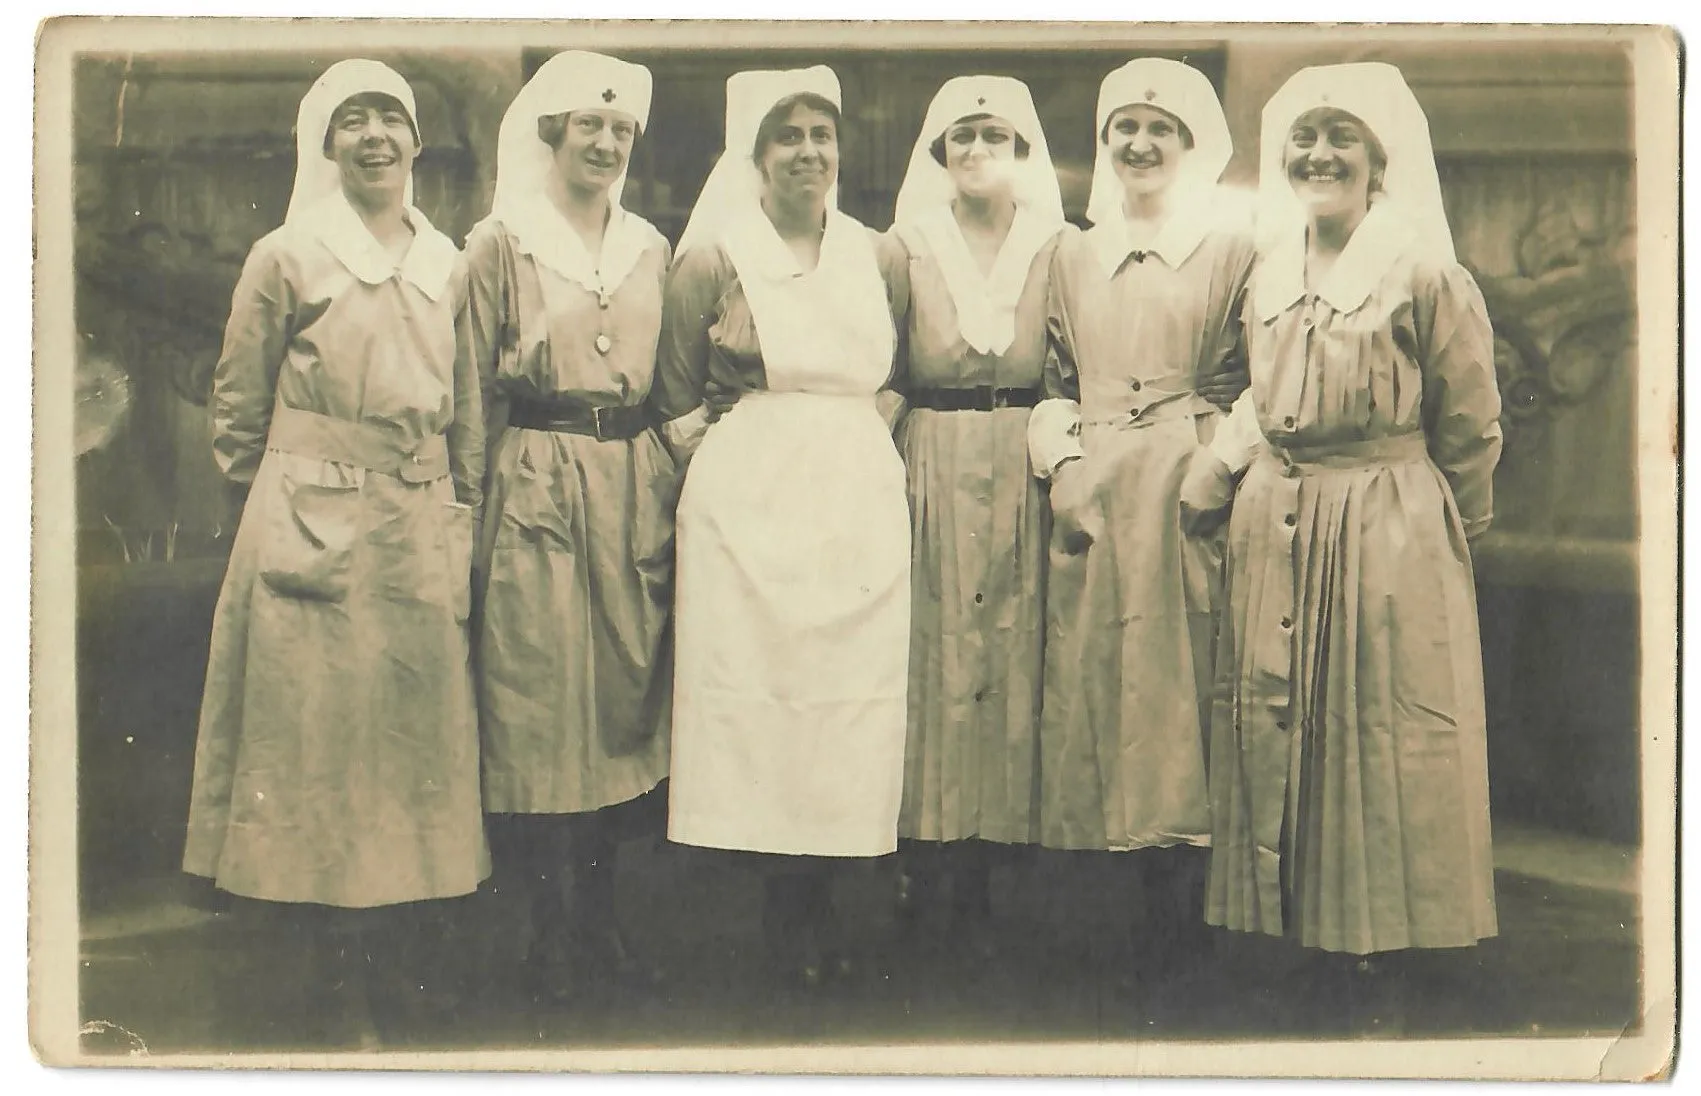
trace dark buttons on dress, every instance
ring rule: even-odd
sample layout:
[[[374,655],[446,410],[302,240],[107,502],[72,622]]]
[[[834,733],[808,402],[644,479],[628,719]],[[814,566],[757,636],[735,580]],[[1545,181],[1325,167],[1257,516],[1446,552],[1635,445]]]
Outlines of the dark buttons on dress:
[[[978,605],[984,603],[984,597],[983,593],[977,592],[974,596],[974,602]]]
[[[983,701],[985,697],[985,690],[981,689],[976,691],[973,696],[973,699],[977,702]]]
[[[1280,627],[1284,630],[1290,629],[1292,626],[1292,621],[1290,617],[1285,616],[1280,619]]]
[[[1295,418],[1292,416],[1288,416],[1283,419],[1284,428],[1291,429],[1295,426]]]
[[[1286,515],[1285,515],[1283,520],[1285,525],[1291,527],[1295,526],[1297,523],[1297,515],[1291,513]]]
[[[1130,380],[1130,386],[1132,390],[1137,391],[1141,390],[1142,384],[1138,379]]]
[[[1286,731],[1288,727],[1286,720],[1278,720],[1276,723],[1276,728],[1281,731]]]

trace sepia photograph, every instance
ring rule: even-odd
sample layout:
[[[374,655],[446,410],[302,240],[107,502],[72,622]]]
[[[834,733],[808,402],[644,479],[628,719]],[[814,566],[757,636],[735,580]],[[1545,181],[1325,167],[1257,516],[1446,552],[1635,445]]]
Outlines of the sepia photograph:
[[[1677,1040],[1679,37],[1662,27],[946,22],[446,21],[58,18],[37,40],[30,1032],[43,1063],[73,1066],[1608,1080],[1669,1078]]]

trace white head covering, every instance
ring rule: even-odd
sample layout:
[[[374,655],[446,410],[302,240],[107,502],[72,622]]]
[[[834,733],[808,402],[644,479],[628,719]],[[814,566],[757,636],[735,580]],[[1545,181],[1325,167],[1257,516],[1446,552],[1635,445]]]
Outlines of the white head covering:
[[[296,126],[297,165],[294,183],[285,223],[295,221],[324,198],[341,190],[340,170],[336,162],[324,155],[324,139],[334,113],[346,101],[360,94],[377,93],[392,96],[403,105],[414,127],[415,137],[419,136],[417,107],[413,90],[401,76],[384,64],[366,59],[351,59],[336,63],[324,72],[305,95],[299,108]],[[411,206],[413,198],[413,182],[409,179],[403,200]]]
[[[453,242],[433,227],[423,213],[413,207],[413,180],[407,181],[403,199],[416,236],[399,265],[371,233],[343,194],[339,165],[323,153],[324,137],[335,111],[352,96],[378,92],[396,98],[406,109],[416,137],[419,133],[415,96],[405,79],[383,64],[365,59],[351,59],[334,64],[312,86],[301,103],[296,127],[297,171],[285,222],[314,235],[353,275],[370,284],[380,284],[398,273],[434,300],[442,297],[453,273],[458,252]]]
[[[912,222],[929,210],[949,205],[956,193],[949,172],[932,157],[932,145],[959,119],[976,115],[990,115],[1008,120],[1029,146],[1029,156],[1013,168],[1014,197],[1017,203],[1045,222],[1061,226],[1063,215],[1059,184],[1029,89],[1022,81],[1007,77],[978,75],[956,77],[946,82],[932,101],[910,157],[909,166],[896,200],[895,223]]]
[[[619,286],[647,248],[659,242],[659,235],[641,218],[624,212],[621,203],[626,171],[609,187],[610,217],[599,256],[593,256],[546,196],[546,185],[554,160],[554,150],[538,136],[538,118],[579,110],[620,110],[633,116],[641,130],[647,128],[652,96],[652,76],[646,67],[603,55],[580,51],[566,51],[552,57],[535,72],[510,105],[499,128],[495,194],[489,219],[500,221],[519,251],[592,292],[608,294]]]
[[[1223,109],[1208,78],[1201,71],[1180,62],[1158,58],[1139,58],[1108,74],[1101,84],[1097,105],[1095,133],[1097,152],[1086,217],[1097,226],[1121,219],[1124,190],[1112,162],[1103,132],[1113,113],[1126,106],[1148,105],[1170,113],[1187,126],[1194,144],[1184,157],[1171,187],[1178,198],[1190,205],[1208,202],[1232,155],[1232,142]]]
[[[997,76],[961,76],[947,81],[935,96],[912,152],[909,169],[897,196],[895,226],[901,237],[920,237],[934,257],[954,305],[960,333],[970,347],[982,353],[1002,354],[1015,339],[1015,313],[1034,257],[1064,223],[1059,185],[1048,146],[1028,89],[1020,80]],[[991,271],[984,275],[969,251],[950,207],[957,190],[948,170],[932,157],[932,146],[958,119],[982,114],[1005,118],[1029,145],[1029,157],[1012,165],[1017,214]]]
[[[500,215],[517,201],[528,202],[542,192],[555,153],[537,134],[538,118],[580,110],[619,110],[634,116],[641,131],[647,128],[652,96],[652,75],[646,67],[588,51],[566,51],[549,58],[522,88],[503,117],[498,136],[497,177],[492,213]],[[610,200],[618,206],[627,176],[624,172],[610,187]]]
[[[727,81],[727,110],[724,150],[704,185],[678,246],[679,255],[694,247],[718,242],[720,234],[729,222],[759,203],[763,185],[760,171],[751,156],[761,119],[781,100],[797,93],[814,93],[842,108],[841,88],[835,73],[825,65],[796,70],[755,70],[736,73]],[[837,207],[838,190],[836,182],[826,198],[829,210]]]
[[[1450,264],[1455,258],[1451,232],[1445,214],[1427,118],[1397,67],[1384,63],[1368,62],[1306,68],[1292,76],[1265,106],[1262,119],[1258,222],[1260,246],[1269,251],[1304,230],[1306,215],[1289,183],[1283,161],[1288,134],[1295,120],[1316,107],[1330,107],[1349,113],[1367,125],[1388,158],[1380,192],[1371,197],[1377,220],[1392,230],[1394,220],[1436,259]]]

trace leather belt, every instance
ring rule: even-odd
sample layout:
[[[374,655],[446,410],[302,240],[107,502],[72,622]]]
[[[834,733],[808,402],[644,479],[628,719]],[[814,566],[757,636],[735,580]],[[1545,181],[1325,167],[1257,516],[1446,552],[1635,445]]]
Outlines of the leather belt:
[[[911,390],[906,397],[911,407],[942,411],[990,411],[1008,407],[1031,408],[1037,405],[1042,397],[1038,388],[999,387],[982,385],[966,388],[926,388]]]
[[[646,405],[597,406],[571,399],[538,400],[514,398],[509,403],[508,425],[514,428],[590,436],[599,441],[629,440],[640,435],[654,423],[649,409]]]

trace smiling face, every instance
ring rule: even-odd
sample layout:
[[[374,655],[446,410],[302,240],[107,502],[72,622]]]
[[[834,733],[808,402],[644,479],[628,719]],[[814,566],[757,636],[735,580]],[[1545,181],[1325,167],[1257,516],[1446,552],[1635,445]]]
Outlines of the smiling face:
[[[759,131],[755,159],[772,197],[789,205],[822,201],[836,180],[839,166],[838,119],[834,113],[807,102],[797,102],[781,114],[770,113]]]
[[[1175,116],[1158,108],[1144,105],[1120,107],[1108,120],[1103,136],[1114,169],[1127,194],[1143,196],[1163,192],[1174,182],[1179,166],[1192,147],[1191,135]]]
[[[374,205],[401,198],[421,146],[411,119],[403,105],[389,96],[369,94],[352,97],[339,106],[331,117],[324,146],[325,156],[337,163],[344,192],[353,201],[363,205]]]
[[[992,198],[1008,196],[1013,180],[1012,167],[1025,155],[1027,148],[1010,122],[1004,118],[984,115],[964,118],[952,124],[944,133],[939,146],[943,154],[943,163],[959,193],[969,197]]]
[[[638,135],[638,125],[634,116],[619,110],[575,110],[566,115],[540,120],[540,134],[553,148],[552,160],[555,169],[565,187],[576,192],[598,194],[606,192],[625,172],[633,145]],[[554,121],[561,118],[554,126],[546,127],[541,123]]]
[[[1290,126],[1283,152],[1283,167],[1290,186],[1312,220],[1330,217],[1361,215],[1368,209],[1370,194],[1378,188],[1387,159],[1371,129],[1353,115],[1331,108],[1319,108],[1304,113]]]

